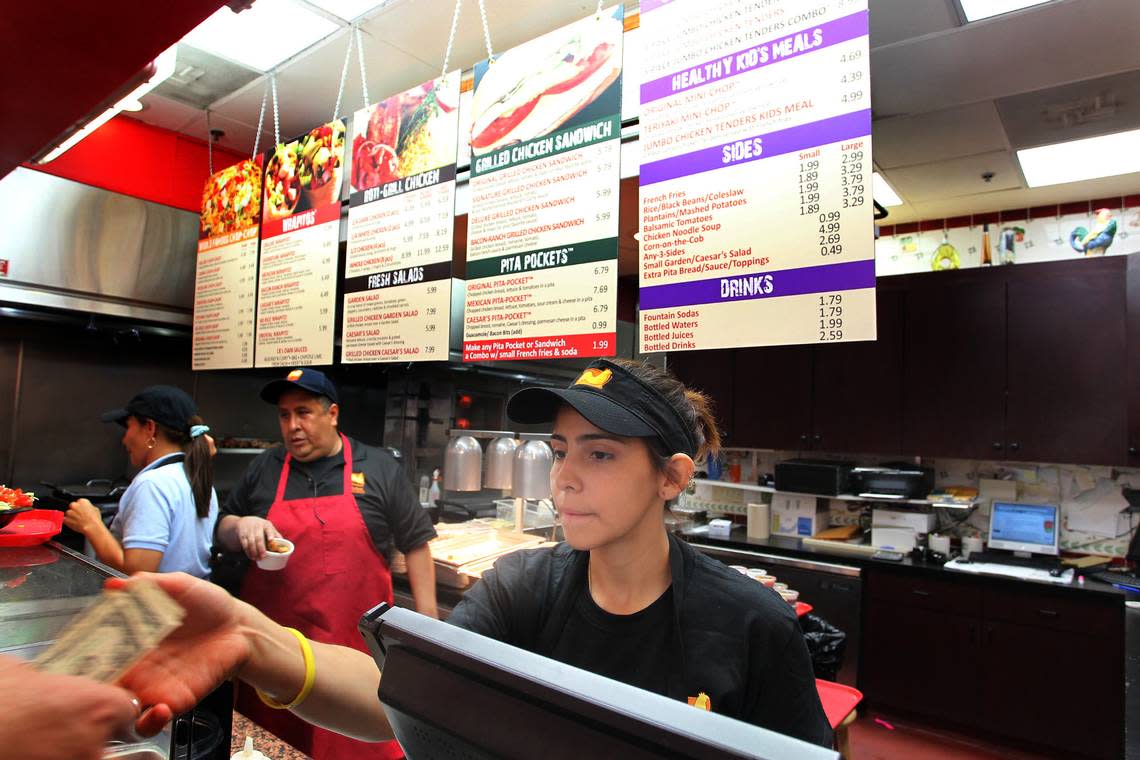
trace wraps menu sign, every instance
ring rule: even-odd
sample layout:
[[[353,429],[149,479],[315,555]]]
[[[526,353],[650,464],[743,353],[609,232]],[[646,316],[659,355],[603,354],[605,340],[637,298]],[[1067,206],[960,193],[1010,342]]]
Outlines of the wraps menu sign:
[[[467,282],[464,322],[464,361],[610,356],[616,352],[616,299],[620,124],[623,11],[620,5],[547,34],[476,65],[471,136],[471,208],[468,219]]]
[[[726,0],[642,0],[641,33],[645,53],[640,116],[640,348],[641,352],[875,339],[876,332],[867,0],[824,0],[807,6],[798,0],[778,0],[744,5]]]
[[[204,187],[200,224],[193,319],[192,368],[196,370],[247,368],[253,364],[254,326],[258,258],[258,227],[260,212],[262,176],[261,161],[259,157],[238,163],[211,176]]]
[[[354,114],[353,129],[348,240],[343,300],[342,361],[346,363],[427,360],[447,361],[448,355],[458,129],[459,75],[457,71],[394,96]]]
[[[333,360],[333,342],[341,189],[344,172],[345,124],[342,119],[317,127],[297,140],[277,145],[265,168],[257,315],[256,367],[330,364]]]

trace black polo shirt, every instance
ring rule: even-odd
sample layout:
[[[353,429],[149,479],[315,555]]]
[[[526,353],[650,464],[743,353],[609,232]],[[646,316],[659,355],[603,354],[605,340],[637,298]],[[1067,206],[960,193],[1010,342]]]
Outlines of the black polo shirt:
[[[376,549],[390,565],[393,548],[406,554],[431,540],[436,534],[427,512],[421,506],[412,485],[408,482],[399,463],[389,452],[349,438],[353,455],[352,472],[364,474],[364,492],[355,494],[355,500]],[[262,453],[251,462],[240,483],[230,494],[220,509],[219,519],[225,515],[266,517],[273,502],[284,464],[285,448],[278,446]],[[286,500],[341,495],[344,489],[344,452],[339,453],[308,463],[292,461],[284,495]]]
[[[793,608],[772,591],[670,535],[671,590],[655,603],[634,616],[611,616],[581,597],[587,590],[588,553],[574,550],[564,543],[552,548],[518,551],[502,557],[466,594],[447,622],[524,649],[684,701],[703,692],[710,697],[712,711],[829,748],[833,734],[820,702],[808,651]],[[610,648],[621,649],[627,662],[615,661]],[[643,647],[633,645],[641,634]]]

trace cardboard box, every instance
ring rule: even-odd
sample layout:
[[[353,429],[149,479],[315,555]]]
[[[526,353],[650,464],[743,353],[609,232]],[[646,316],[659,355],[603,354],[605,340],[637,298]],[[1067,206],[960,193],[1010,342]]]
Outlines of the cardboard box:
[[[830,514],[827,500],[799,494],[775,493],[773,497],[771,507],[771,534],[802,537],[810,537],[829,526]]]

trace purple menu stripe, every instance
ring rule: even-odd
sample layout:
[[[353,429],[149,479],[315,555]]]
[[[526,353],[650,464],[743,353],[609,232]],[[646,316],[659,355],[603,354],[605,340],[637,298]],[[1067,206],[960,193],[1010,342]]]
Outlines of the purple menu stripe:
[[[846,263],[816,266],[765,273],[732,276],[640,288],[640,307],[642,311],[764,298],[775,298],[826,292],[873,288],[876,280],[874,259]]]
[[[670,3],[673,0],[641,0],[639,12],[643,14],[659,8]]]
[[[837,142],[865,137],[871,135],[871,110],[867,109],[766,134],[746,138],[645,164],[640,167],[640,183],[642,187],[655,183],[812,148]],[[755,146],[757,140],[761,141],[762,152],[734,160],[724,161],[724,150],[735,144]]]
[[[798,32],[782,36],[684,69],[642,84],[640,88],[640,101],[642,105],[665,97],[763,68],[773,64],[867,35],[869,31],[869,11],[860,11],[855,13],[814,27],[808,27]],[[821,31],[821,42],[816,46],[775,58],[771,57],[772,48],[782,41],[795,38],[799,34],[807,34],[810,39],[816,30]],[[739,69],[739,56],[754,50],[759,51],[766,48],[769,56],[767,61],[758,61]],[[693,79],[686,83],[674,80],[687,72],[696,72],[703,78]],[[721,65],[724,58],[730,59],[730,66]],[[641,12],[645,12],[644,1]]]

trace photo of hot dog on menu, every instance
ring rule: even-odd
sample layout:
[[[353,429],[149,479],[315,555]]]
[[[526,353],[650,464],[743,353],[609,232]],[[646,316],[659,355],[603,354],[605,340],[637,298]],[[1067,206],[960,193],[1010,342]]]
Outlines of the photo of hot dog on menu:
[[[341,119],[317,127],[299,139],[278,145],[265,165],[264,217],[269,220],[279,220],[310,209],[322,207],[339,200],[343,170],[345,138],[345,125]]]
[[[351,192],[355,193],[440,167],[455,163],[458,126],[456,116],[458,88],[454,83],[458,76],[457,71],[390,97],[371,107],[366,118],[355,117],[352,150]]]
[[[621,44],[624,24],[620,13],[595,15],[507,51],[488,64],[484,62],[476,66],[471,149],[473,156],[480,156],[512,144],[536,139],[562,128],[588,122],[602,115],[620,112],[620,91],[618,80],[622,68]]]

